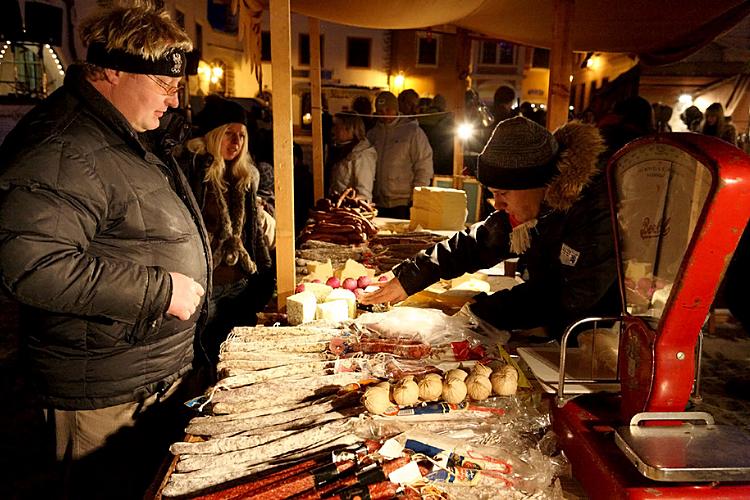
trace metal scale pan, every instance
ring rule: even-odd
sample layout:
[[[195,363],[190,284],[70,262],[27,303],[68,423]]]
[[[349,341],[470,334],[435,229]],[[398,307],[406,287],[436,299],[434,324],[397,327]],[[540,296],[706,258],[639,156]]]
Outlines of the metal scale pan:
[[[615,433],[615,443],[643,475],[653,480],[681,482],[746,481],[750,480],[750,436],[733,426],[716,425],[712,416],[704,412],[648,412],[635,415],[628,426],[619,427]],[[683,425],[663,425],[664,421],[681,421]],[[659,421],[662,425],[644,426],[640,423]],[[702,423],[693,424],[694,420]]]

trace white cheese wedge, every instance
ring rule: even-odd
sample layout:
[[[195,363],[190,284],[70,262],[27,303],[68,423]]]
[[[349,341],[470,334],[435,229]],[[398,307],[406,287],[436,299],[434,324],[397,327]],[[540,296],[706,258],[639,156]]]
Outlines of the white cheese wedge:
[[[437,230],[459,230],[464,229],[467,215],[467,199],[466,194],[463,190],[426,186],[414,187],[413,194],[413,205],[410,210],[410,227],[420,226],[426,229]]]
[[[315,319],[317,304],[316,295],[309,291],[304,291],[287,297],[286,302],[286,308],[288,321],[290,325],[294,326],[311,321]]]
[[[315,317],[316,319],[325,320],[333,322],[340,322],[349,319],[349,307],[347,301],[342,299],[343,300],[334,300],[322,303],[317,305]]]
[[[319,283],[303,282],[305,292],[310,292],[314,294],[318,303],[324,302],[333,289],[332,287],[323,283]]]
[[[354,318],[356,313],[356,298],[355,294],[351,291],[346,289],[338,288],[340,289],[334,289],[328,296],[325,301],[327,302],[337,300],[346,300],[348,307],[348,318]]]

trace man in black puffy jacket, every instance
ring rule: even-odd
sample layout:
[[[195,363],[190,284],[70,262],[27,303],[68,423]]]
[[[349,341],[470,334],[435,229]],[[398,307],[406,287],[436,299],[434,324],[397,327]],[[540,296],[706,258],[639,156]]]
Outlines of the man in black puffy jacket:
[[[75,497],[140,497],[167,453],[165,439],[183,430],[168,412],[181,381],[191,369],[196,326],[204,304],[204,290],[210,289],[210,255],[200,214],[184,178],[173,165],[166,164],[144,146],[140,133],[157,128],[166,108],[178,106],[178,84],[185,72],[185,52],[193,47],[187,35],[162,11],[146,8],[118,8],[95,15],[81,24],[81,38],[88,48],[86,64],[69,66],[63,86],[25,116],[7,137],[0,151],[0,278],[2,287],[22,304],[22,328],[30,373],[46,405],[45,415],[55,436],[56,457],[72,480],[68,496]]]
[[[478,179],[493,195],[496,211],[486,219],[393,268],[395,278],[376,291],[362,298],[361,303],[397,302],[441,279],[450,279],[494,265],[505,259],[520,256],[524,259],[529,277],[523,284],[490,295],[480,294],[470,306],[471,312],[499,329],[509,330],[545,327],[552,336],[559,337],[567,325],[586,316],[619,314],[620,302],[616,279],[616,263],[605,179],[600,169],[599,156],[605,149],[598,130],[591,126],[575,122],[568,123],[552,134],[541,126],[523,117],[515,117],[499,123],[480,156],[478,163]]]

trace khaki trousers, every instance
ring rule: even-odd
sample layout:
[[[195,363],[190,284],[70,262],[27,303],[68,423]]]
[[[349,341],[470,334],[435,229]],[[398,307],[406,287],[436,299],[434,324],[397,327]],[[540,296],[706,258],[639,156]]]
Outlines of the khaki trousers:
[[[182,405],[184,394],[178,389],[183,382],[181,378],[164,391],[153,395],[141,402],[126,403],[101,409],[71,411],[52,409],[45,412],[50,431],[54,433],[55,452],[57,463],[57,475],[60,481],[59,498],[68,499],[140,499],[157,475],[160,467],[167,458],[169,445],[182,437],[187,417],[187,410]]]

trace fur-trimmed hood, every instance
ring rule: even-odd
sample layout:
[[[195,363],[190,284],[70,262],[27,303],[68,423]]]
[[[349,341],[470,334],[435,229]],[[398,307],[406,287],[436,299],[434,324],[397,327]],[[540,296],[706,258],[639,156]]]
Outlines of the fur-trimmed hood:
[[[556,166],[559,173],[554,176],[547,187],[544,201],[551,209],[565,211],[569,209],[578,198],[583,190],[600,170],[599,157],[606,149],[603,139],[598,129],[594,126],[576,121],[571,121],[557,129],[553,134],[559,146],[558,157]]]

